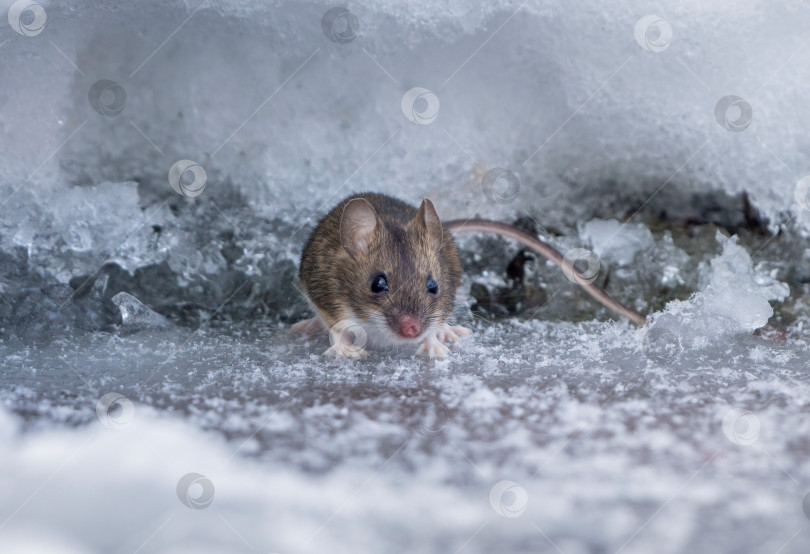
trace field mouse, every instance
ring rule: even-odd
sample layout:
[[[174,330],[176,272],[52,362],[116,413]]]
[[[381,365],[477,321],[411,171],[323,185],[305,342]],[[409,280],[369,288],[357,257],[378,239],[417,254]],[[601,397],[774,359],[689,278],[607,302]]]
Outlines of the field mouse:
[[[417,344],[417,354],[425,353],[431,358],[442,358],[450,352],[446,345],[470,334],[470,329],[449,324],[463,272],[452,232],[488,232],[515,239],[563,268],[565,262],[562,254],[537,238],[511,225],[483,219],[472,219],[441,222],[431,201],[425,198],[418,208],[386,195],[375,193],[360,193],[345,198],[323,217],[311,234],[302,252],[298,283],[317,315],[292,325],[294,331],[313,334],[324,328],[329,329],[332,346],[324,354],[351,357],[365,355],[365,343],[382,346]],[[644,318],[621,305],[602,290],[588,282],[578,281],[585,290],[606,306],[638,323],[644,323]]]

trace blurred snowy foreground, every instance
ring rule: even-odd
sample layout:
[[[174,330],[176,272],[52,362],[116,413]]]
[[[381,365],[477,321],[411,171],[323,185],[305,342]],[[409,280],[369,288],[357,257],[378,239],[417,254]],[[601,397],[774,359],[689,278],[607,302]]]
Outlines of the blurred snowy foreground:
[[[810,372],[808,366],[810,255],[810,114],[808,109],[810,5],[749,0],[665,7],[647,1],[608,8],[600,2],[413,2],[382,0],[336,6],[322,2],[180,1],[1,1],[9,25],[0,28],[0,494],[0,552],[317,552],[806,553],[810,548]],[[329,340],[294,337],[288,327],[309,312],[294,283],[301,247],[318,216],[351,191],[382,191],[415,203],[429,195],[444,219],[478,215],[515,223],[588,263],[576,266],[623,303],[650,316],[643,329],[614,319],[554,267],[495,237],[461,237],[468,307],[458,317],[475,331],[444,360],[430,362],[406,350],[373,351],[357,362],[322,358]]]

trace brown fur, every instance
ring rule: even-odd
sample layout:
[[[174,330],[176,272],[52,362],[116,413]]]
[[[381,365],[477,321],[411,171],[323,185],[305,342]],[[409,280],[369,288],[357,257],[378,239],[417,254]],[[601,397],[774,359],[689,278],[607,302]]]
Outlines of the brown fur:
[[[418,209],[392,197],[375,193],[363,193],[350,196],[342,201],[321,220],[312,233],[302,253],[299,275],[300,285],[328,327],[347,317],[349,311],[365,322],[373,312],[384,314],[390,333],[395,334],[397,318],[403,315],[418,317],[423,330],[446,322],[453,310],[456,292],[460,285],[462,272],[458,253],[450,232],[442,227],[429,200],[425,200]],[[341,244],[341,219],[347,204],[355,199],[363,199],[369,203],[377,214],[377,226],[368,238],[368,245],[359,249]],[[372,280],[380,273],[386,274],[389,286],[389,292],[376,294],[371,291]],[[438,283],[438,294],[433,295],[426,292],[426,281],[429,275]]]

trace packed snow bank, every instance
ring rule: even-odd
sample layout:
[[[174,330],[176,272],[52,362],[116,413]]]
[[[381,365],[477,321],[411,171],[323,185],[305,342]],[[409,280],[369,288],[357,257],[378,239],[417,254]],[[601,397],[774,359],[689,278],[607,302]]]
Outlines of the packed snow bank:
[[[606,191],[622,202],[643,201],[662,186],[692,192],[709,188],[735,193],[746,191],[772,221],[789,212],[807,225],[810,213],[794,196],[797,182],[809,172],[808,114],[800,109],[810,72],[802,54],[810,8],[805,2],[729,1],[661,7],[653,2],[610,8],[589,0],[572,8],[565,3],[464,2],[373,2],[348,6],[357,19],[357,34],[344,41],[330,40],[322,27],[330,2],[152,1],[129,3],[78,1],[43,3],[48,19],[39,34],[25,37],[4,25],[0,71],[10,77],[0,91],[5,109],[0,120],[0,181],[6,194],[22,185],[19,195],[29,203],[46,203],[56,216],[61,206],[47,201],[47,190],[75,185],[136,180],[147,189],[170,193],[165,179],[173,163],[187,158],[204,165],[209,179],[203,194],[215,200],[228,180],[235,183],[256,210],[271,217],[286,213],[299,224],[336,194],[365,189],[399,193],[411,202],[431,194],[441,212],[453,217],[477,213],[504,217],[525,206],[551,224],[571,226],[603,209]],[[508,168],[520,178],[519,201],[501,205],[487,199],[473,173],[497,167]],[[413,87],[426,87],[439,99],[438,116],[427,125],[414,124],[401,109],[402,96]],[[88,96],[101,79],[118,85],[104,90],[123,94],[121,111],[106,112]],[[730,94],[741,98],[717,118],[717,109]],[[753,119],[728,128],[750,105]]]

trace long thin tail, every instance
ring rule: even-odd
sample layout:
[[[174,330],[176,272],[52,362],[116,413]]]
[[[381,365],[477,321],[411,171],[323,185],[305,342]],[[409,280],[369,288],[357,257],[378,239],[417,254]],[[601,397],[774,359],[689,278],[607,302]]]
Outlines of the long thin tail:
[[[492,233],[514,239],[551,261],[564,270],[564,256],[551,246],[535,237],[513,226],[495,221],[475,218],[467,220],[460,219],[443,222],[443,226],[452,233],[473,232],[483,232]],[[588,293],[605,306],[639,324],[645,324],[645,317],[627,308],[614,299],[606,292],[593,284],[582,281],[577,282]]]

